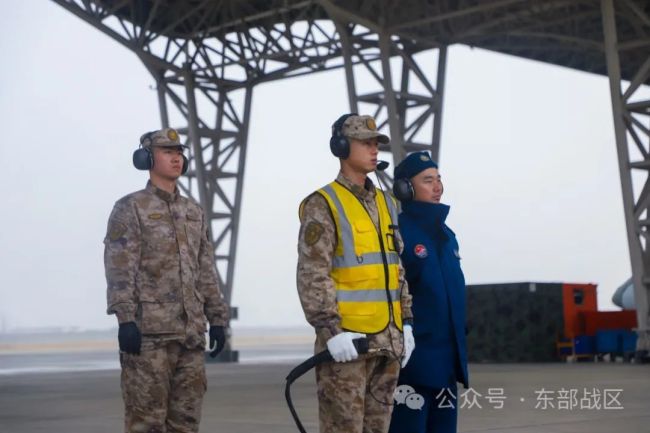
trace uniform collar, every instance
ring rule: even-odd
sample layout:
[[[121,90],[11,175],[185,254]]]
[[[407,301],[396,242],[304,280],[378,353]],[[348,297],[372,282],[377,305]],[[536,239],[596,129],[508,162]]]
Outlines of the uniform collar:
[[[366,177],[365,184],[364,188],[354,183],[344,176],[342,172],[340,172],[335,180],[341,184],[349,190],[357,197],[363,200],[374,200],[376,193],[376,189],[373,183],[368,176]]]
[[[417,201],[406,201],[402,203],[402,212],[410,217],[421,227],[431,235],[435,237],[441,236],[444,230],[445,222],[449,212],[450,206],[440,203],[432,203]]]
[[[157,187],[150,180],[147,181],[146,190],[156,195],[165,201],[169,202],[173,202],[177,200],[180,195],[178,187],[176,187],[173,193],[170,193],[161,189]]]

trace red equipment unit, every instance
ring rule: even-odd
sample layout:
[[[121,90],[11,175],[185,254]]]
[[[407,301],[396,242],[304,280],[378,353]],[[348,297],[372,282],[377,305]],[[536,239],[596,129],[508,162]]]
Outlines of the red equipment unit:
[[[637,327],[637,315],[635,310],[625,310],[621,311],[585,311],[578,313],[578,321],[584,330],[582,334],[591,336],[596,335],[597,331],[610,330],[631,330]]]
[[[562,288],[563,296],[564,338],[572,339],[581,335],[595,335],[593,334],[585,334],[584,321],[579,319],[579,315],[586,312],[597,312],[597,286],[593,284],[563,284]]]

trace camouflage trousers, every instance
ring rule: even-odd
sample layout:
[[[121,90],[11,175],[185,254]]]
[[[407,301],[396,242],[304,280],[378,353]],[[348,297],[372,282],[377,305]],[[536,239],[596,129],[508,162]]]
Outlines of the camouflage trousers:
[[[202,348],[188,349],[178,342],[169,342],[159,347],[147,347],[144,342],[140,355],[120,354],[122,395],[125,405],[125,433],[198,433],[201,412],[202,401],[206,388],[206,381],[204,361],[204,352]]]
[[[316,372],[319,406],[319,417],[320,433],[386,433],[389,427],[393,403],[393,394],[397,383],[400,367],[399,362],[391,358],[383,356],[362,357],[352,362],[339,363],[331,362],[317,365]]]

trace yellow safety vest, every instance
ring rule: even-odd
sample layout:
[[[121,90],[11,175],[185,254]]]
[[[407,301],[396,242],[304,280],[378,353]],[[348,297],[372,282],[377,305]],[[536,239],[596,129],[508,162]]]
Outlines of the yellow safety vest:
[[[341,318],[341,327],[346,330],[365,333],[379,333],[388,326],[391,314],[398,329],[402,330],[399,278],[399,256],[394,240],[394,233],[397,222],[396,206],[391,197],[387,197],[383,192],[377,192],[375,200],[379,217],[380,232],[378,232],[370,216],[357,197],[340,183],[334,181],[317,191],[327,200],[336,225],[338,240],[330,274],[335,284],[339,311]]]

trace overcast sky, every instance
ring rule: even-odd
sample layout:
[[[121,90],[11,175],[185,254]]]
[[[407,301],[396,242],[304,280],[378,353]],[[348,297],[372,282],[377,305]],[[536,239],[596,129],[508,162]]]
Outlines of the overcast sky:
[[[5,181],[0,184],[3,203],[0,218],[1,267],[0,314],[4,328],[59,326],[104,329],[115,325],[115,318],[105,315],[105,285],[102,256],[106,221],[115,200],[144,186],[148,175],[132,168],[130,160],[141,133],[160,127],[154,81],[133,53],[50,1],[12,2],[0,16],[0,117],[3,126],[0,153],[5,169]],[[527,281],[597,283],[600,309],[615,309],[610,300],[615,288],[630,276],[630,272],[607,78],[457,45],[449,49],[440,167],[445,185],[444,202],[452,205],[448,224],[458,235],[467,283]],[[334,178],[339,166],[328,150],[329,125],[348,108],[343,70],[261,85],[254,92],[233,302],[240,310],[240,319],[234,326],[291,326],[305,324],[295,288],[296,243],[298,227],[297,206],[303,197]]]

